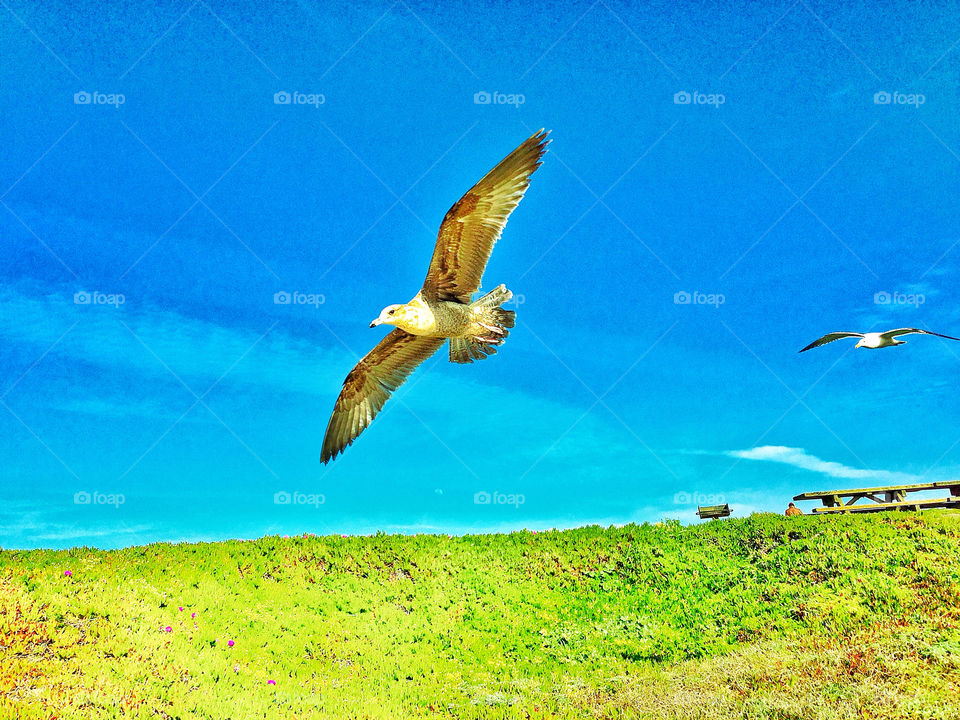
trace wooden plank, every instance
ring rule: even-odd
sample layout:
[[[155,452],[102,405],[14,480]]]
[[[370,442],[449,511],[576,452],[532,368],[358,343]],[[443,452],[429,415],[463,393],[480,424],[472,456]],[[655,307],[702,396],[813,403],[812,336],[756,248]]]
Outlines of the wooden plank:
[[[889,503],[856,505],[852,506],[847,505],[834,508],[814,508],[813,513],[874,512],[890,510],[944,508],[960,508],[960,498],[941,498],[916,501],[905,501]]]
[[[917,500],[886,503],[875,503],[859,505],[846,505],[835,507],[822,507],[813,509],[814,514],[858,512],[876,512],[892,510],[916,510],[938,508],[960,508],[960,497],[948,497],[923,500]]]
[[[803,493],[793,497],[793,501],[821,499],[836,496],[865,495],[872,493],[914,492],[928,490],[934,490],[944,488],[956,488],[960,494],[960,488],[955,481],[939,481],[937,482],[890,486],[883,486],[868,488],[859,488],[840,490],[819,491]]]
[[[960,495],[960,484],[955,480],[950,481],[938,481],[933,484],[938,488],[946,488],[951,490],[951,494],[955,494]],[[955,493],[952,491],[954,490],[958,491]]]

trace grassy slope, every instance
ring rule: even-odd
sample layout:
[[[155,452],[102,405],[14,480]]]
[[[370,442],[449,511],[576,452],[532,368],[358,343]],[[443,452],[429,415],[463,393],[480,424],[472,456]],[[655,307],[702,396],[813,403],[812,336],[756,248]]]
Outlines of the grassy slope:
[[[0,552],[0,718],[229,718],[544,717],[955,718],[960,710],[960,515],[932,513],[786,519],[766,514],[685,528],[675,524],[454,538],[440,536],[310,537],[194,545],[154,545],[109,552],[92,550]]]

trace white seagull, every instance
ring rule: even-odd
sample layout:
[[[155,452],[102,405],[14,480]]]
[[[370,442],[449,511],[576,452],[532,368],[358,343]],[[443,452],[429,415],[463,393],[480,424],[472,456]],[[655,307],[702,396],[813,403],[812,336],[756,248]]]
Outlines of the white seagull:
[[[960,338],[950,336],[915,328],[901,328],[883,332],[870,332],[866,333],[848,332],[833,332],[825,335],[799,351],[803,352],[839,339],[855,337],[859,339],[855,347],[873,349],[888,347],[905,344],[905,342],[896,338],[908,334],[919,334],[930,335],[953,340],[960,341]]]

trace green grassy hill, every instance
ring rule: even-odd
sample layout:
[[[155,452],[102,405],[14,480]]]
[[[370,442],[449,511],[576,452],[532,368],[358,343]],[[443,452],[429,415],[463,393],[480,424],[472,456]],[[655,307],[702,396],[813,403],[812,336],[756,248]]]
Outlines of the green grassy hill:
[[[285,718],[551,718],[555,717],[774,718],[960,718],[960,517],[943,512],[788,518],[766,515],[686,527],[674,523],[558,532],[476,536],[268,537],[257,541],[148,546],[111,551],[0,551],[0,718]]]

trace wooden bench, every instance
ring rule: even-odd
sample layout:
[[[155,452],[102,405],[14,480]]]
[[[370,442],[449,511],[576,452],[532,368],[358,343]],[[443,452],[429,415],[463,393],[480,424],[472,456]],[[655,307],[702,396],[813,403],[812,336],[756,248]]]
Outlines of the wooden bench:
[[[890,510],[912,510],[916,511],[933,508],[960,508],[960,484],[956,481],[941,481],[937,482],[842,490],[823,491],[803,493],[794,497],[793,501],[821,500],[823,507],[814,508],[813,513],[876,512]],[[907,494],[921,491],[949,491],[948,497],[913,500],[907,500]],[[862,504],[855,504],[861,500],[867,500]]]
[[[702,519],[718,519],[728,517],[730,516],[732,512],[728,504],[722,504],[724,505],[706,506],[698,506],[697,515]]]

